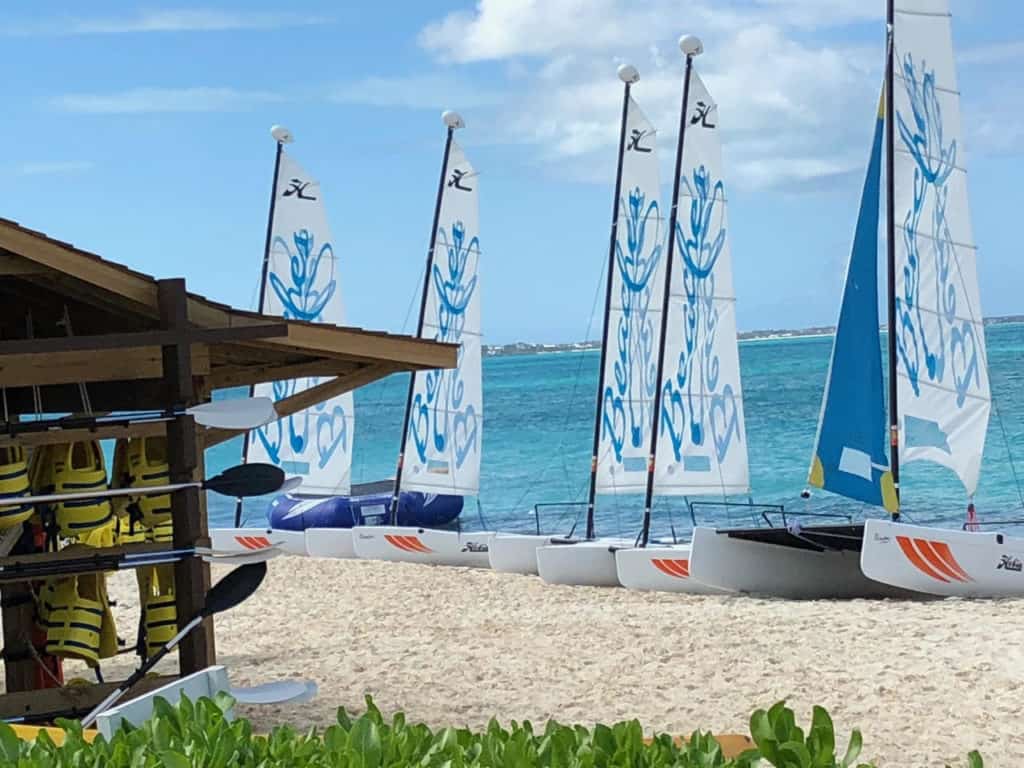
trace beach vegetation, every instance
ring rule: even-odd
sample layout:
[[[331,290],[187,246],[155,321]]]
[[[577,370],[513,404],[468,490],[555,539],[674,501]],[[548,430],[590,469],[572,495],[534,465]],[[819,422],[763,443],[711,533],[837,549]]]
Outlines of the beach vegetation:
[[[368,696],[364,713],[354,718],[339,708],[337,722],[320,733],[315,728],[303,733],[284,725],[265,735],[255,734],[248,720],[226,716],[234,702],[225,694],[192,702],[184,697],[177,706],[157,698],[152,718],[137,728],[124,724],[109,740],[99,736],[89,743],[77,721],[58,721],[66,736],[60,747],[44,730],[32,741],[21,741],[10,726],[0,723],[0,766],[27,768],[284,768],[663,768],[870,768],[869,764],[857,763],[863,745],[860,731],[853,730],[841,757],[837,753],[837,738],[831,718],[822,707],[814,707],[810,728],[805,731],[798,725],[793,711],[781,702],[766,710],[758,709],[749,720],[753,748],[728,758],[712,734],[698,731],[681,740],[665,734],[648,737],[637,720],[610,725],[568,726],[552,721],[541,727],[526,721],[505,727],[493,719],[482,732],[453,728],[432,729],[422,724],[410,724],[401,712],[387,720]],[[983,768],[981,756],[975,751],[968,756],[966,768]],[[913,755],[912,764],[929,765],[926,758]]]

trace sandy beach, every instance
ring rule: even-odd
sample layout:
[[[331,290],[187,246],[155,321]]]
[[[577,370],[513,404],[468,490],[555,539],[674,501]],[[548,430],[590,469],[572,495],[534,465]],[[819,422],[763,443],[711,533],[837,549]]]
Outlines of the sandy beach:
[[[788,602],[745,598],[696,597],[545,585],[537,579],[489,572],[389,563],[281,558],[271,561],[267,581],[248,602],[216,620],[219,661],[227,665],[234,685],[251,685],[288,677],[316,679],[321,689],[316,699],[303,705],[245,710],[260,731],[285,721],[301,728],[331,724],[338,705],[357,712],[369,692],[386,715],[402,709],[410,719],[434,725],[484,726],[489,718],[582,723],[639,718],[646,728],[682,734],[696,728],[745,733],[750,712],[784,698],[808,721],[813,703],[828,707],[844,742],[852,727],[864,732],[864,756],[886,766],[963,765],[969,749],[982,749],[988,766],[1017,765],[1024,759],[1024,734],[1020,730],[1021,684],[1024,679],[1024,601],[949,601],[915,604],[891,602]],[[134,637],[136,593],[133,574],[119,573],[110,580],[122,637]],[[104,665],[108,679],[121,679],[130,669],[134,657],[126,655]],[[174,672],[176,658],[163,664]]]

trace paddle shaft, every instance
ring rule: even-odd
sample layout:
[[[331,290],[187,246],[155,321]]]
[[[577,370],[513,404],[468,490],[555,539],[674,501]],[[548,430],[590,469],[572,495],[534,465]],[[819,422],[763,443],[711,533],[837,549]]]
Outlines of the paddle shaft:
[[[97,718],[101,714],[108,709],[122,697],[151,670],[155,667],[158,662],[175,648],[185,636],[198,626],[206,617],[204,613],[200,613],[187,624],[166,644],[150,657],[120,686],[90,712],[81,722],[83,728],[89,727]]]
[[[0,507],[7,505],[11,506],[25,504],[44,504],[100,498],[113,498],[117,497],[158,495],[177,491],[193,487],[203,487],[205,482],[199,481],[193,482],[134,488],[109,489],[101,491],[87,491],[62,494],[51,494],[23,497],[0,497]]]

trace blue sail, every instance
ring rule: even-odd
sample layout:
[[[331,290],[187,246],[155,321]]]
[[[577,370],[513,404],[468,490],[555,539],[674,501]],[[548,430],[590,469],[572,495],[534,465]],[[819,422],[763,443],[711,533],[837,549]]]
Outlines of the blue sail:
[[[878,235],[884,117],[882,101],[878,115],[833,349],[809,480],[810,485],[895,512],[898,504],[885,447],[885,437],[887,433],[878,312]]]

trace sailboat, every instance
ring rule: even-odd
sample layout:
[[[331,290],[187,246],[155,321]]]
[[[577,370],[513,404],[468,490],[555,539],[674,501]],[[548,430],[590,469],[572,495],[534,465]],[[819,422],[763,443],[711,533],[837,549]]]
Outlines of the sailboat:
[[[242,460],[273,463],[302,481],[301,490],[275,497],[267,512],[268,528],[241,527],[242,504],[238,503],[234,528],[214,529],[211,534],[216,543],[233,551],[257,550],[276,544],[289,553],[338,558],[355,557],[351,527],[385,520],[389,513],[393,481],[351,484],[352,449],[355,425],[353,395],[349,392],[245,435]],[[273,188],[259,298],[259,312],[296,319],[340,325],[344,323],[339,270],[319,182],[310,176],[284,148],[295,140],[290,130],[275,125],[271,132],[276,144]],[[405,492],[399,498],[399,521],[421,525],[446,525],[462,511],[463,499],[445,494]],[[257,392],[279,400],[318,384],[316,377],[257,385]]]
[[[727,229],[727,191],[723,175],[718,107],[694,67],[694,58],[704,52],[700,39],[685,35],[679,42],[686,61],[667,252],[668,284],[662,312],[661,348],[657,364],[659,386],[654,403],[658,427],[651,435],[650,454],[656,458],[646,477],[643,526],[637,546],[618,549],[615,554],[618,581],[626,588],[706,594],[722,592],[689,577],[690,543],[650,544],[653,495],[658,494],[690,497],[712,495],[724,497],[749,494],[749,475],[740,375],[731,258]]]
[[[344,324],[344,310],[339,281],[338,258],[334,248],[320,186],[284,149],[295,140],[289,129],[276,125],[270,130],[276,144],[274,173],[258,305],[260,313],[308,321]],[[345,393],[307,410],[276,421],[244,436],[243,461],[267,462],[279,466],[290,475],[302,478],[303,493],[314,494],[319,498],[349,494],[350,488],[352,438],[355,424],[352,393]],[[234,528],[221,528],[210,531],[214,547],[237,551],[263,548],[275,543],[291,554],[307,554],[304,530],[241,527],[241,503],[239,499]],[[252,393],[280,400],[316,385],[316,377],[257,384]]]
[[[690,573],[703,582],[742,591],[801,598],[997,593],[1012,586],[1015,574],[1000,573],[1001,556],[1024,552],[1024,542],[993,533],[955,533],[900,523],[900,469],[914,461],[931,461],[955,471],[970,499],[977,485],[991,402],[973,241],[970,226],[949,10],[946,0],[926,3],[889,0],[886,81],[879,109],[809,478],[812,485],[888,512],[890,520],[870,519],[864,524],[804,525],[792,517],[785,526],[759,530],[695,530]],[[887,166],[885,191],[889,390],[886,414],[878,320],[877,238],[883,155]]]
[[[483,424],[478,215],[478,175],[453,136],[465,124],[460,115],[447,110],[442,116],[447,131],[418,321],[417,336],[460,345],[456,369],[415,372],[410,379],[398,461],[390,504],[388,525],[361,526],[352,530],[353,551],[360,558],[488,568],[488,547],[492,532],[467,533],[403,524],[398,514],[401,495],[410,492],[426,493],[428,502],[437,497],[459,498],[478,495]]]
[[[646,449],[653,422],[653,402],[657,384],[655,364],[659,341],[661,299],[664,288],[662,249],[664,226],[661,206],[655,130],[631,95],[631,88],[640,78],[634,66],[622,65],[617,72],[624,85],[622,113],[607,273],[605,308],[594,427],[585,539],[535,536],[495,537],[492,562],[501,560],[502,548],[515,553],[521,570],[534,571],[547,583],[617,586],[614,557],[608,547],[629,542],[595,537],[595,495],[640,493],[647,473]]]

